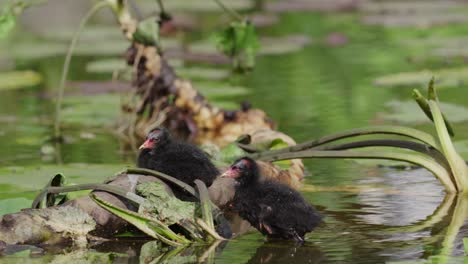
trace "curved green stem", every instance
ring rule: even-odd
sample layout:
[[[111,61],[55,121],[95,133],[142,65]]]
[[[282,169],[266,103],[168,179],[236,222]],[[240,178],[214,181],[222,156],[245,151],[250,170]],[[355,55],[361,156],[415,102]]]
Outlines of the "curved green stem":
[[[412,163],[425,168],[432,172],[440,181],[444,186],[448,192],[455,192],[458,190],[451,179],[450,174],[445,168],[433,160],[424,156],[415,154],[405,153],[401,153],[390,151],[374,151],[362,152],[349,150],[341,151],[328,151],[304,150],[304,151],[281,153],[269,156],[262,160],[269,161],[273,161],[303,158],[339,158],[362,159],[384,159],[402,161]]]
[[[373,135],[377,134],[405,136],[419,141],[427,144],[435,149],[439,149],[439,146],[431,135],[421,131],[414,129],[406,127],[394,126],[375,126],[373,127],[368,127],[348,130],[335,134],[323,137],[319,139],[307,142],[282,149],[267,151],[250,155],[254,159],[259,159],[264,156],[268,156],[281,153],[302,151],[308,149],[313,149],[323,145],[329,143],[343,139],[348,138],[361,136],[366,135]]]
[[[140,168],[127,168],[123,173],[131,174],[148,175],[154,176],[166,182],[170,182],[178,186],[193,195],[194,197],[199,198],[199,196],[196,192],[194,188],[184,182],[181,181],[175,178],[160,172],[148,169]]]
[[[79,26],[73,37],[67,52],[64,63],[60,83],[58,89],[56,102],[56,106],[54,128],[54,135],[55,139],[61,139],[61,132],[60,128],[61,120],[61,109],[62,105],[65,86],[67,79],[70,64],[72,55],[78,41],[79,37],[85,26],[91,17],[99,10],[104,7],[109,6],[109,3],[105,1],[100,1],[92,7],[81,21]]]
[[[412,141],[385,139],[382,140],[378,139],[376,140],[368,140],[358,141],[336,145],[319,147],[313,148],[315,150],[344,150],[360,148],[373,147],[393,147],[395,148],[412,150],[429,156],[431,157],[439,163],[448,171],[450,171],[450,166],[447,160],[443,154],[438,150],[431,147],[427,145]],[[454,178],[451,179],[454,181]]]

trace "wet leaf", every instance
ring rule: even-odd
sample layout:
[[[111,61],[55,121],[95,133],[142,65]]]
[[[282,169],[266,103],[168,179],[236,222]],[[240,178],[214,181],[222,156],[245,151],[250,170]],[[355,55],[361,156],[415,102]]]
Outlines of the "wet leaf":
[[[155,17],[151,17],[142,21],[138,24],[137,29],[133,35],[133,39],[137,42],[149,46],[159,44],[159,25],[157,22],[157,18]]]
[[[153,218],[156,218],[168,226],[182,221],[185,219],[192,219],[195,211],[195,204],[190,202],[185,202],[180,200],[169,194],[166,190],[164,185],[158,182],[145,182],[137,185],[136,190],[138,194],[145,197],[146,201],[139,208],[139,213]]]
[[[277,55],[295,52],[302,50],[305,46],[311,43],[310,37],[303,35],[288,35],[281,37],[263,37],[261,40],[261,48],[258,53],[261,55]]]
[[[17,212],[22,209],[30,207],[31,205],[32,200],[23,197],[19,197],[19,198],[6,199],[0,200],[0,216],[6,214]]]
[[[46,185],[52,176],[60,173],[66,176],[70,184],[76,184],[103,181],[126,167],[122,164],[84,164],[73,163],[75,164],[57,165],[35,165],[24,167],[6,167],[0,168],[0,185],[6,185],[16,187],[10,189],[2,187],[3,193],[17,192],[18,189],[25,191],[29,190],[38,191],[41,187]]]
[[[14,28],[16,24],[16,16],[13,11],[13,8],[7,5],[0,13],[0,40],[5,39]]]
[[[42,78],[40,74],[33,71],[13,71],[9,72],[0,72],[0,90],[10,90],[34,86],[39,84],[42,82]]]
[[[385,104],[389,109],[389,112],[382,114],[383,118],[390,121],[395,121],[400,123],[409,124],[418,124],[429,123],[430,121],[421,110],[417,104],[412,101],[391,101]],[[451,123],[463,122],[468,120],[468,108],[458,105],[446,103],[440,103],[443,112],[448,118]]]
[[[435,77],[435,83],[438,88],[447,87],[457,87],[462,86],[466,83],[468,83],[468,67],[463,67],[461,68],[445,69],[432,71],[430,70],[426,70],[414,72],[406,72],[394,74],[383,76],[378,78],[374,81],[375,85],[385,87],[410,87],[414,88],[419,86],[420,87],[426,87],[427,82],[433,77]]]
[[[223,69],[209,68],[195,67],[191,67],[189,68],[178,68],[177,71],[178,75],[179,75],[184,78],[190,79],[190,80],[194,79],[219,80],[225,79],[230,76],[231,72],[229,70]]]
[[[120,96],[116,94],[101,94],[103,95],[83,96],[70,96],[64,98],[62,114],[62,119],[65,124],[76,124],[88,126],[93,126],[97,127],[114,125],[118,118],[120,102]]]
[[[191,0],[189,5],[186,0],[170,0],[163,2],[166,10],[175,11],[200,12],[217,12],[222,11],[218,5],[214,1],[198,0]],[[223,3],[230,8],[236,10],[250,9],[253,5],[252,1],[248,0],[244,0],[228,1],[224,0]],[[142,1],[142,10],[155,10],[155,1]]]
[[[233,64],[234,68],[242,70],[248,70],[254,67],[256,53],[260,46],[255,30],[254,25],[248,21],[241,21],[243,22],[234,21],[224,30],[220,33],[216,35],[216,46],[222,53],[233,59]]]
[[[269,150],[275,150],[284,148],[289,147],[288,143],[283,140],[280,138],[275,138],[271,143]],[[291,164],[291,160],[282,160],[280,161],[276,161],[272,163],[278,166],[282,169],[285,170],[289,169],[292,163]]]
[[[89,62],[86,66],[86,71],[92,73],[111,73],[115,71],[121,71],[129,68],[125,61],[120,58],[114,58],[110,59],[105,59]]]
[[[205,96],[210,99],[217,98],[221,98],[239,96],[245,95],[249,93],[249,89],[245,87],[239,86],[229,86],[224,83],[220,82],[204,82],[198,81],[200,82],[194,82],[198,90]]]
[[[156,219],[152,219],[128,210],[117,207],[107,202],[100,199],[94,195],[92,197],[95,202],[102,207],[107,210],[119,217],[130,223],[146,234],[152,237],[160,240],[165,243],[169,245],[175,246],[179,246],[183,243],[188,243],[189,241],[173,232],[170,228],[162,223]],[[173,239],[177,241],[173,241]]]
[[[221,148],[220,156],[220,160],[225,163],[227,164],[231,164],[237,159],[241,157],[246,155],[247,153],[236,145],[237,144],[232,143],[230,144],[229,144],[222,149]]]

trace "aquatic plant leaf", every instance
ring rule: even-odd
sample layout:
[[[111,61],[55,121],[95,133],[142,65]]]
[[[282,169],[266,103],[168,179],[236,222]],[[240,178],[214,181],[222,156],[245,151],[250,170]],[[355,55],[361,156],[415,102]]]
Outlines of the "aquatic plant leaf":
[[[386,120],[399,122],[400,123],[413,125],[416,124],[422,124],[430,122],[430,121],[423,112],[420,111],[419,106],[412,101],[411,100],[403,101],[392,100],[384,105],[389,108],[389,111],[381,115]],[[441,102],[440,105],[445,115],[450,117],[450,121],[453,123],[463,122],[468,121],[468,108],[460,105],[445,103]]]
[[[0,90],[10,90],[17,89],[34,86],[40,84],[42,81],[42,77],[40,74],[33,71],[12,71],[10,72],[0,72]]]
[[[220,236],[216,233],[213,219],[212,210],[212,203],[209,196],[208,190],[205,184],[201,181],[197,179],[195,182],[199,194],[201,206],[201,210],[204,224],[202,224],[202,228],[207,229],[208,232],[213,238],[220,239]],[[200,219],[199,221],[198,218],[196,222],[200,224]]]
[[[22,167],[16,166],[4,167],[0,168],[0,185],[10,186],[14,186],[14,188],[3,188],[2,193],[13,193],[18,191],[18,189],[24,191],[37,191],[39,186],[45,186],[50,179],[50,176],[59,173],[66,175],[70,184],[77,184],[94,182],[107,179],[109,175],[113,175],[120,170],[122,170],[123,164],[88,164],[70,163],[72,164],[54,165],[49,164],[43,165],[34,165]],[[86,174],[82,172],[86,170]]]
[[[46,190],[50,187],[57,187],[62,186],[64,185],[66,180],[64,176],[61,174],[57,174],[53,177],[52,177],[45,187],[41,190],[40,194],[38,194],[32,204],[31,208],[36,209],[41,208],[45,208],[50,207],[56,205],[56,203],[55,199],[57,195],[55,194],[49,194]],[[63,197],[61,198],[65,198],[67,197]]]
[[[432,78],[435,75],[436,79],[435,85],[436,84],[438,88],[459,87],[463,85],[468,82],[468,67],[462,67],[458,68],[454,68],[437,70],[425,70],[413,72],[405,72],[392,74],[379,77],[373,81],[376,86],[387,87],[410,87],[419,86],[425,88],[427,84],[427,80]]]
[[[158,220],[156,219],[151,219],[131,211],[117,207],[101,199],[94,195],[91,195],[92,199],[99,205],[112,213],[130,223],[146,234],[163,242],[169,245],[175,246],[179,246],[186,243],[191,242],[185,238],[174,233],[170,228]]]
[[[220,160],[225,163],[227,164],[231,164],[237,159],[241,157],[246,155],[247,153],[234,143],[231,143],[221,149],[220,156]]]
[[[416,89],[414,89],[413,92],[413,97],[421,109],[428,118],[432,121],[433,121],[433,119],[427,99]],[[444,121],[449,133],[452,137],[455,135],[452,126],[444,114],[443,117]],[[434,80],[432,78],[431,82],[433,87]],[[429,88],[428,93],[430,93],[431,89],[430,90]]]
[[[210,68],[194,67],[187,68],[181,67],[183,68],[176,68],[177,72],[181,77],[186,78],[191,80],[196,79],[216,80],[220,80],[228,78],[230,76],[231,72],[225,69],[214,68]]]
[[[243,22],[234,21],[224,30],[215,37],[217,48],[224,54],[232,58],[233,60],[233,65],[235,69],[244,70],[248,70],[253,68],[255,64],[255,59],[256,53],[260,46],[255,30],[254,24],[247,20],[241,21]]]
[[[250,93],[249,88],[240,86],[231,86],[221,82],[198,81],[193,81],[194,84],[203,95],[210,99],[222,98],[246,95]]]
[[[16,25],[16,16],[13,11],[12,7],[7,5],[0,13],[0,40],[5,39],[14,28]]]
[[[447,171],[441,164],[424,154],[416,152],[410,152],[394,150],[387,147],[377,147],[372,150],[341,150],[337,151],[325,150],[315,150],[311,149],[293,152],[284,152],[261,156],[260,159],[266,161],[275,161],[287,159],[306,158],[338,158],[361,159],[387,159],[408,162],[425,168],[433,173],[445,187],[450,192],[455,192],[456,189],[451,176],[451,172]]]
[[[114,124],[118,118],[119,113],[118,109],[120,105],[120,95],[116,94],[101,94],[103,95],[83,96],[69,96],[65,97],[63,102],[62,119],[64,124],[74,124],[95,127],[110,126]]]
[[[87,63],[86,67],[86,71],[92,73],[112,73],[115,71],[122,71],[129,68],[129,67],[125,61],[124,61],[120,58],[113,58],[111,59],[103,59],[94,61]]]
[[[29,199],[22,197],[17,198],[5,199],[0,199],[0,216],[11,213],[17,212],[22,209],[24,208],[28,208],[31,204],[31,199]]]
[[[433,100],[429,100],[429,105],[433,116],[438,138],[443,152],[446,158],[450,165],[451,171],[455,179],[456,186],[459,191],[468,191],[468,168],[463,159],[459,156],[454,147],[447,129],[445,125],[444,119],[441,112],[437,102]]]
[[[289,146],[287,142],[286,142],[280,138],[278,138],[272,141],[269,149],[272,150],[282,149],[285,148]],[[283,160],[279,161],[276,161],[272,163],[280,167],[281,169],[285,170],[289,169],[292,163],[291,164],[291,160]]]
[[[137,185],[136,189],[137,193],[146,198],[145,202],[140,205],[138,212],[144,215],[156,218],[165,224],[170,225],[181,222],[186,219],[193,219],[195,212],[195,204],[190,202],[185,202],[178,199],[174,196],[168,193],[165,186],[159,182],[145,182]]]
[[[137,42],[145,45],[150,46],[159,44],[159,25],[156,17],[149,17],[139,23],[135,32],[133,35],[133,39]]]

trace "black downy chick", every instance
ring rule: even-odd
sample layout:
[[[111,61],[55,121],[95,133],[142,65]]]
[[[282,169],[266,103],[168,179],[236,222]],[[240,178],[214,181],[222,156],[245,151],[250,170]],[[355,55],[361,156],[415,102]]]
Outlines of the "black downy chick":
[[[261,178],[258,167],[255,161],[249,158],[245,157],[236,161],[222,176],[232,178],[236,180],[236,192],[231,204],[233,210],[239,213],[240,217],[246,220],[259,231],[270,238],[275,238],[293,240],[300,242],[304,242],[304,235],[308,232],[312,231],[321,221],[321,217],[314,207],[307,202],[299,192],[281,183]]]
[[[171,138],[169,131],[164,128],[157,128],[150,131],[145,142],[140,147],[141,151],[138,158],[138,167],[155,170],[176,178],[192,186],[195,186],[194,181],[198,179],[204,182],[208,188],[219,174],[218,170],[210,160],[206,154],[196,146],[186,143],[179,142]],[[186,201],[196,201],[197,199],[187,192],[173,184],[168,183],[177,198]]]

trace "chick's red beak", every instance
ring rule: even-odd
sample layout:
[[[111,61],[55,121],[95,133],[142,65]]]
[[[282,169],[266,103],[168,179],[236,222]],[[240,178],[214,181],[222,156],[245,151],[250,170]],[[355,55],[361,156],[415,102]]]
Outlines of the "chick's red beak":
[[[150,149],[154,147],[154,141],[153,141],[149,139],[148,139],[138,148],[141,149]]]
[[[235,170],[231,168],[230,168],[222,174],[221,177],[228,178],[237,178],[239,175],[239,173]]]

